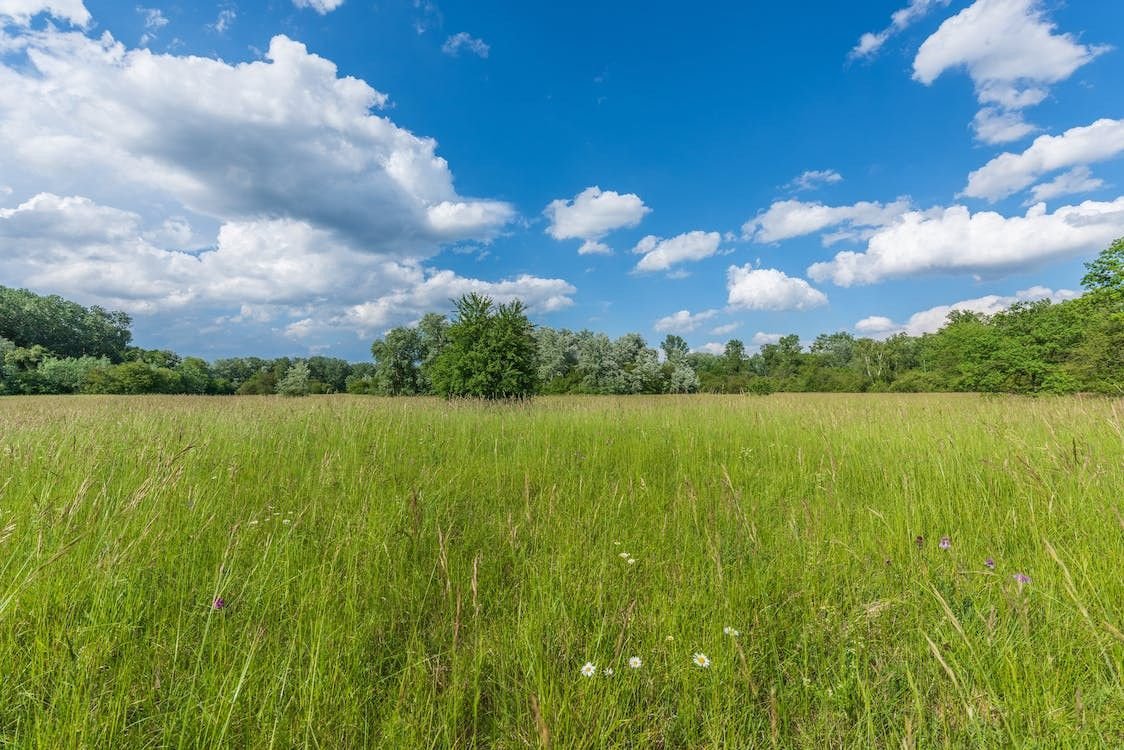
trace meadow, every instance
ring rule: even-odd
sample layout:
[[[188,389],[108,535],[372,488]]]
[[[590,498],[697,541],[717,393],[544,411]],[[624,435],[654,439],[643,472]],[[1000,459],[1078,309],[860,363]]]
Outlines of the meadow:
[[[0,399],[0,748],[527,748],[1124,747],[1124,402],[1095,398],[778,394],[770,396],[548,397],[517,405],[364,397],[16,397]]]

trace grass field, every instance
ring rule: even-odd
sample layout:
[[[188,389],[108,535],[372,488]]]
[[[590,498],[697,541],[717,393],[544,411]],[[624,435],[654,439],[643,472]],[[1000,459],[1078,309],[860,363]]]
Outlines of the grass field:
[[[776,395],[768,397],[543,398],[526,407],[352,397],[278,398],[0,398],[0,747],[69,748],[810,747],[1122,747],[1124,737],[1124,403],[1103,400],[864,395]]]

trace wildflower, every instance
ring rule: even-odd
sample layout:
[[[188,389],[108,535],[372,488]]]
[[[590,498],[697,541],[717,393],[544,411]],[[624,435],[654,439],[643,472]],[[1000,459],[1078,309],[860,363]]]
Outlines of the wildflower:
[[[674,636],[672,635],[667,635],[665,639],[665,641],[670,642],[674,641]]]
[[[940,540],[938,545],[940,549],[947,550],[951,548],[951,541],[950,537],[946,536],[942,536]]]
[[[923,535],[918,535],[915,540],[916,545],[920,550],[923,546],[925,540]]]
[[[256,519],[251,519],[249,522],[250,525],[256,525],[260,522]]]
[[[1018,572],[1012,576],[1013,578],[1020,586],[1028,584],[1031,582],[1031,578],[1027,575],[1021,572]]]
[[[642,661],[640,657],[636,656],[631,656],[628,661],[628,666],[632,669],[639,669],[642,665]]]
[[[628,557],[627,562],[629,565],[633,565],[638,561],[634,558],[629,558]]]
[[[730,626],[726,626],[723,630],[724,634],[732,637],[736,638],[740,636],[740,632],[736,629]]]
[[[610,667],[606,667],[603,671],[603,673],[606,677],[610,677],[614,674],[614,670]]]
[[[213,610],[221,610],[226,607],[226,603],[224,597],[218,597],[213,600],[212,606]]]
[[[581,674],[585,677],[593,677],[596,673],[596,669],[595,665],[590,662],[586,662],[581,669]]]
[[[630,556],[628,552],[624,551],[623,551],[618,554],[618,556],[623,559],[628,559]]]
[[[695,665],[701,668],[709,668],[711,663],[708,657],[704,653],[696,652],[692,659]]]
[[[988,556],[984,562],[985,566],[989,569],[994,570],[996,566],[994,559]]]

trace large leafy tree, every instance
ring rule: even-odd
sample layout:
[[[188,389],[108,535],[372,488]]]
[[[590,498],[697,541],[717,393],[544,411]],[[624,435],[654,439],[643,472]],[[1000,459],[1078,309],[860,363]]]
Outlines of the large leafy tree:
[[[109,311],[97,306],[87,308],[57,296],[41,296],[24,289],[16,289],[0,286],[0,337],[8,339],[20,347],[42,346],[58,357],[104,356],[117,363],[124,359],[131,337],[129,316],[123,312]]]
[[[518,300],[497,307],[490,298],[472,292],[456,302],[457,318],[446,330],[446,345],[434,361],[431,374],[433,386],[438,394],[448,397],[471,397],[491,399],[527,397],[536,390],[537,346],[533,326],[527,318],[523,304]]]

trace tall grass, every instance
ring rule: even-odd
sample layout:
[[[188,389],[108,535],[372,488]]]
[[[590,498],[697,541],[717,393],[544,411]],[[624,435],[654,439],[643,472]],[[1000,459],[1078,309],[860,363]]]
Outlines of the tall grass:
[[[934,396],[778,395],[769,397],[545,398],[523,407],[366,398],[41,398],[0,400],[0,746],[52,748],[839,747],[1122,747],[1124,737],[1124,404],[1102,400]],[[710,657],[709,669],[691,663],[696,651]]]

